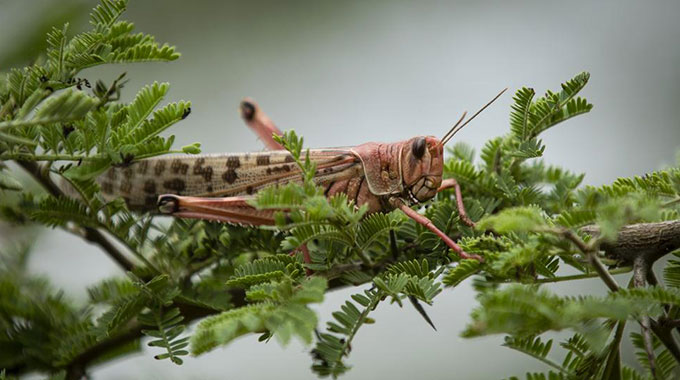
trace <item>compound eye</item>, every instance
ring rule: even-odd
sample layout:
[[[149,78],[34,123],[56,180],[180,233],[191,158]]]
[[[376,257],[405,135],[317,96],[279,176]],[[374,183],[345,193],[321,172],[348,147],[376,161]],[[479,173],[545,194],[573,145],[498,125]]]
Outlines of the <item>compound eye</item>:
[[[424,137],[420,137],[415,140],[412,144],[412,153],[415,158],[420,159],[422,158],[425,152],[426,146],[426,141]]]

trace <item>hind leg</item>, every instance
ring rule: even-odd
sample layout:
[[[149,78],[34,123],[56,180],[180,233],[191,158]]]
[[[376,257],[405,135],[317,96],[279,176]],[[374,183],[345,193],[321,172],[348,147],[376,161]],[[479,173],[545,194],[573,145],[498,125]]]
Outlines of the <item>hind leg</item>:
[[[280,136],[282,133],[279,129],[273,122],[260,108],[251,98],[245,98],[240,105],[240,110],[241,116],[247,125],[254,131],[269,150],[283,150],[284,148],[271,137],[275,134]]]
[[[282,150],[285,148],[273,139],[273,135],[282,135],[283,133],[252,99],[246,98],[241,102],[240,107],[241,116],[245,122],[258,136],[264,144],[267,149],[272,150]],[[303,245],[291,253],[301,252],[306,263],[311,263],[311,258],[306,245]],[[312,273],[309,269],[307,271],[308,276]]]

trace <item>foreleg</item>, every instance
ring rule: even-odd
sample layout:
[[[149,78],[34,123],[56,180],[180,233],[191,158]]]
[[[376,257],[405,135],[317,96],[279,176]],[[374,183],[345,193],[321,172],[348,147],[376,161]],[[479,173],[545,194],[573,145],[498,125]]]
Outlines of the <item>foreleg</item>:
[[[400,200],[396,200],[394,203],[398,208],[408,216],[434,233],[442,239],[445,243],[448,246],[458,254],[462,259],[474,259],[479,261],[483,261],[482,257],[474,254],[468,254],[447,235],[436,227],[431,220],[410,208],[406,203]]]

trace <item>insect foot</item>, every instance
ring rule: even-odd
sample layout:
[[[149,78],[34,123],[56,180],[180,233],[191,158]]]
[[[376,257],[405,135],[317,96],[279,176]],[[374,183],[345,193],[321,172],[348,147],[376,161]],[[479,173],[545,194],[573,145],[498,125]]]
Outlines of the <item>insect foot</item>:
[[[399,198],[391,198],[390,202],[394,207],[399,209],[416,222],[422,225],[437,235],[444,241],[446,245],[459,255],[463,259],[474,259],[480,262],[484,261],[481,256],[474,254],[468,254],[446,234],[440,230],[426,217],[411,209],[405,201]]]

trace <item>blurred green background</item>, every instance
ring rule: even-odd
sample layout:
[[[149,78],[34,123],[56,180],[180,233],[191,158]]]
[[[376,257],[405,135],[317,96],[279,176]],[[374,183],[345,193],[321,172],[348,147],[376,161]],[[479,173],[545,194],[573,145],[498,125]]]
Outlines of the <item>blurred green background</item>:
[[[238,118],[237,105],[243,96],[253,96],[280,127],[301,132],[308,147],[353,145],[368,141],[394,141],[420,134],[442,135],[464,110],[474,111],[504,87],[532,86],[540,93],[584,70],[591,72],[591,81],[583,93],[595,106],[592,112],[545,133],[546,161],[586,174],[586,184],[603,184],[621,176],[639,175],[673,163],[680,143],[678,108],[680,101],[680,1],[569,1],[440,2],[360,1],[162,1],[132,0],[125,18],[136,23],[138,29],[177,46],[183,57],[174,63],[107,66],[84,72],[86,78],[111,80],[126,71],[130,79],[123,97],[132,98],[139,87],[156,80],[172,83],[169,100],[192,100],[193,114],[169,132],[177,135],[176,147],[199,141],[205,153],[262,150],[262,146]],[[544,369],[541,363],[500,346],[503,337],[463,340],[458,336],[476,303],[468,282],[453,290],[446,290],[428,310],[439,331],[433,331],[411,307],[381,305],[375,314],[377,323],[361,330],[349,361],[355,367],[344,379],[388,378],[393,379],[490,379]],[[153,360],[149,352],[95,368],[94,379],[152,378],[311,379],[309,349],[295,343],[284,349],[273,343],[257,343],[255,337],[248,337],[199,358],[189,358],[182,367]],[[95,1],[0,0],[0,70],[30,63],[50,26],[72,20],[72,31],[83,29]],[[120,274],[117,267],[93,247],[56,230],[41,237],[31,265],[36,272],[46,273],[73,298],[85,298],[85,287],[105,277]],[[456,137],[479,149],[487,139],[507,132],[511,94],[506,94]],[[318,309],[324,322],[354,290],[332,292]],[[596,280],[552,287],[558,292],[604,292],[603,286]],[[623,359],[632,362],[633,354],[626,352]]]

